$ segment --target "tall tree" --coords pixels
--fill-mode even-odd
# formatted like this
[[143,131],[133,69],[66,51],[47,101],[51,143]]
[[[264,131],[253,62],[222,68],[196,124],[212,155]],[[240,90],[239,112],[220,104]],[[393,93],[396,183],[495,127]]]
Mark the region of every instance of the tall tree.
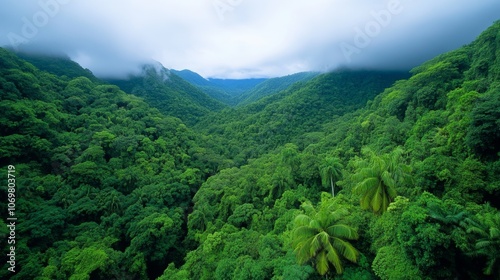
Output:
[[320,275],[325,275],[330,269],[330,263],[335,269],[336,273],[341,274],[343,271],[341,256],[352,262],[357,262],[359,253],[353,245],[345,240],[354,240],[358,239],[357,231],[345,224],[337,223],[340,218],[347,214],[346,210],[342,208],[335,211],[328,209],[321,209],[317,212],[310,203],[304,203],[302,207],[304,208],[306,214],[300,214],[295,217],[292,235],[292,240],[295,253],[299,264],[304,264],[311,260]]
[[385,212],[389,204],[393,201],[397,194],[396,189],[397,186],[411,181],[410,171],[411,173],[411,168],[403,163],[403,150],[398,146],[392,153],[381,156],[376,155],[372,150],[366,150],[363,152],[369,156],[370,160],[360,160],[355,163],[357,168],[352,178],[356,183],[353,192],[361,196],[360,200],[362,208],[372,210],[374,213],[381,214]]
[[324,159],[324,160],[321,166],[320,167],[320,173],[322,180],[323,187],[324,186],[328,186],[326,185],[330,184],[332,193],[332,197],[335,197],[335,183],[339,178],[340,180],[341,172],[343,166],[340,161],[340,159],[336,157],[329,156]]

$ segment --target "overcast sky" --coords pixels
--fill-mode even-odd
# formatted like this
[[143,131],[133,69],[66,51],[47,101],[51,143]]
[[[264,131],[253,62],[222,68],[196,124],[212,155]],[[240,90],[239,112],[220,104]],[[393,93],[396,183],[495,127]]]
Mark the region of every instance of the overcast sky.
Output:
[[28,48],[44,52],[64,53],[99,76],[120,76],[133,71],[142,63],[153,60],[161,62],[165,67],[179,70],[190,69],[206,77],[232,78],[273,77],[304,71],[325,71],[339,67],[393,69],[409,69],[437,55],[469,43],[496,20],[500,19],[500,0],[386,0],[382,1],[364,0],[151,0],[142,1],[122,0],[40,0],[34,1],[0,0],[0,45],[5,47]]

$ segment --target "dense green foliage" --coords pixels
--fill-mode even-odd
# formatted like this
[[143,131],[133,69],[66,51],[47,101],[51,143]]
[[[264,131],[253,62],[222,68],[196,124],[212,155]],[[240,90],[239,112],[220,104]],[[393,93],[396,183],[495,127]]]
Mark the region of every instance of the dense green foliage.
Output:
[[89,69],[83,69],[79,64],[73,61],[68,57],[63,55],[50,55],[34,54],[27,52],[20,52],[16,54],[22,59],[32,64],[39,69],[59,76],[65,76],[71,78],[85,77],[93,81],[98,83],[99,81],[92,73]]
[[132,76],[125,80],[108,80],[113,84],[117,85],[123,90],[127,92],[143,98],[151,106],[156,108],[165,115],[177,117],[187,124],[191,125],[197,122],[202,117],[213,111],[218,111],[226,107],[222,103],[210,97],[205,93],[187,82],[158,63],[146,65],[142,66],[142,73]]
[[208,135],[217,143],[224,143],[226,157],[234,159],[241,165],[247,158],[254,158],[273,150],[288,143],[294,143],[302,148],[324,136],[323,125],[338,117],[361,107],[371,98],[398,79],[409,76],[405,73],[395,72],[361,71],[340,71],[321,75],[304,84],[299,82],[294,84],[286,90],[264,98],[257,102],[234,109],[227,109],[212,113],[194,127]]
[[282,77],[274,78],[266,80],[260,83],[251,89],[238,96],[237,101],[237,105],[244,105],[252,103],[257,101],[265,97],[285,90],[293,84],[299,82],[306,82],[318,75],[320,73],[312,72],[302,72]]
[[[22,269],[16,275],[16,279],[34,279],[36,275],[48,279],[82,279],[93,273],[112,279],[141,278],[157,276],[163,271],[155,271],[166,262],[181,262],[186,249],[180,244],[186,235],[185,218],[197,186],[208,176],[214,173],[215,163],[203,151],[203,141],[177,118],[164,116],[137,97],[125,94],[117,86],[96,84],[84,77],[65,80],[39,70],[1,49],[1,116],[0,161],[2,168],[9,164],[16,165],[17,183],[17,210],[19,222],[17,229],[17,267]],[[2,278],[9,273],[6,268],[1,270]],[[7,209],[6,205],[3,199],[2,208]]]
[[213,98],[222,102],[228,105],[232,105],[234,102],[234,97],[224,89],[212,83],[198,74],[189,70],[180,70],[182,71],[174,70],[170,70],[175,74],[191,84],[195,86]]
[[244,105],[257,101],[262,98],[285,90],[293,84],[297,82],[305,82],[313,78],[319,74],[315,72],[303,72],[281,77],[267,79],[263,78],[245,79],[205,79],[198,74],[189,70],[170,70],[174,73],[206,93],[213,98],[231,106]]
[[266,81],[266,78],[260,78],[238,79],[225,79],[209,78],[208,80],[212,86],[220,89],[227,93],[231,98],[230,104],[235,105],[238,101],[238,97],[262,83]]
[[[16,166],[17,206],[16,275],[8,272],[5,253],[0,278],[20,279],[323,279],[498,279],[500,275],[500,133],[500,22],[496,22],[471,44],[435,58],[412,70],[410,76],[398,72],[342,71],[323,74],[241,107],[220,109],[219,104],[175,75],[146,69],[146,75],[118,83],[122,88],[85,78],[56,75],[38,69],[10,52],[0,49],[0,168],[5,171],[10,163]],[[5,241],[8,233],[2,220],[0,238]],[[175,97],[164,104],[162,94]],[[2,199],[0,207],[7,210],[6,199]]]
[[316,211],[310,203],[305,203],[303,207],[307,214],[300,214],[295,217],[294,222],[295,226],[292,233],[293,239],[294,253],[296,254],[299,264],[304,264],[312,259],[315,266],[320,275],[325,275],[329,270],[329,264],[332,264],[337,274],[341,274],[343,271],[341,256],[353,262],[357,262],[359,253],[347,240],[353,240],[358,239],[358,233],[352,228],[343,224],[336,223],[342,216],[347,214],[344,208],[333,210],[331,205],[327,208],[322,205],[322,209]]

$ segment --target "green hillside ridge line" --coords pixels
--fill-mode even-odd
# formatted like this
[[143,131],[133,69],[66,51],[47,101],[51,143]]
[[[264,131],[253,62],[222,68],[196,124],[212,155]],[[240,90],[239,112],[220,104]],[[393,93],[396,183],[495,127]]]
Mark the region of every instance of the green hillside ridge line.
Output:
[[159,65],[147,65],[143,66],[141,74],[131,76],[123,80],[109,80],[109,82],[117,85],[125,91],[143,98],[152,106],[160,110],[163,114],[177,117],[188,124],[192,125],[198,121],[201,117],[212,111],[219,111],[227,106],[209,96],[205,93],[184,80],[171,71],[158,64]]

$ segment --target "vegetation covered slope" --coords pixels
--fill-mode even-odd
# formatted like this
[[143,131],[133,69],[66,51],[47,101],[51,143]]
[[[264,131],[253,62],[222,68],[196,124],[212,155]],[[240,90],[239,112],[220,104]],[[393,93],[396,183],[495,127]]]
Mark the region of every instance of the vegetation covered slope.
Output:
[[198,74],[189,70],[170,70],[177,75],[206,93],[210,96],[228,105],[233,106],[249,104],[262,98],[285,90],[293,84],[300,81],[305,82],[320,74],[315,72],[306,72],[298,73],[282,77],[266,79],[242,79],[238,80],[232,79],[205,79]]
[[[185,264],[181,268],[170,265],[161,279],[321,279],[326,278],[347,279],[497,279],[500,275],[500,211],[500,168],[498,143],[499,119],[500,22],[497,22],[470,45],[438,57],[413,70],[412,77],[387,89],[361,110],[335,119],[325,126],[325,137],[310,140],[303,149],[293,144],[287,144],[238,168],[225,169],[205,182],[195,196],[193,212],[188,216],[188,236],[199,243],[198,248],[188,253]],[[334,197],[330,194],[331,180],[341,189]],[[343,258],[335,252],[347,253]],[[336,169],[342,172],[322,172]]]
[[196,125],[198,129],[211,136],[215,142],[224,142],[225,149],[224,154],[240,163],[249,158],[254,158],[289,142],[293,142],[303,146],[304,139],[322,137],[322,134],[312,133],[322,131],[322,125],[330,120],[362,107],[370,99],[399,79],[408,77],[408,73],[398,72],[360,71],[340,71],[321,75],[305,83],[296,83],[284,91],[264,98],[257,102],[235,109],[229,108],[219,112],[209,115]]
[[61,55],[50,55],[37,54],[26,52],[18,52],[17,55],[22,59],[30,63],[39,69],[59,76],[65,76],[69,78],[85,77],[89,79],[94,82],[99,82],[99,80],[93,75],[91,71],[87,69],[83,69],[79,64],[71,60],[69,57]]
[[[84,77],[62,78],[39,70],[5,50],[0,49],[0,134],[0,165],[3,171],[10,165],[14,165],[17,185],[15,214],[17,219],[15,244],[16,252],[16,275],[7,270],[6,254],[2,255],[1,279],[27,279],[139,279],[154,278],[162,273],[169,262],[181,263],[187,248],[182,243],[186,234],[186,218],[192,198],[200,183],[213,173],[214,162],[210,159],[201,139],[177,118],[166,116],[146,104],[142,99],[122,92],[117,86],[96,84]],[[1,227],[2,251],[7,239],[7,227],[2,219]],[[1,199],[1,208],[7,210],[7,199]],[[6,198],[6,188],[2,187],[2,197]]]
[[208,79],[210,83],[224,90],[232,97],[237,98],[245,92],[253,88],[259,84],[267,80],[266,78],[259,78],[237,79],[225,79],[211,78]]
[[299,82],[306,82],[311,79],[319,75],[319,73],[313,72],[302,72],[282,77],[272,78],[264,81],[260,83],[253,88],[247,91],[238,97],[237,105],[243,105],[252,103],[257,101],[265,97],[285,90],[293,84]]
[[240,96],[251,90],[256,86],[266,80],[265,78],[247,79],[205,79],[195,72],[188,70],[171,70],[177,75],[201,90],[213,98],[227,105],[233,106],[237,105],[240,99]]
[[231,95],[222,88],[217,86],[193,71],[187,70],[180,70],[182,71],[174,70],[170,70],[177,75],[185,80],[194,86],[195,86],[213,98],[226,104],[229,105],[233,104],[233,99]]
[[205,93],[187,82],[158,63],[159,64],[151,64],[143,66],[141,75],[132,76],[125,80],[110,80],[109,82],[117,85],[125,91],[143,98],[152,106],[160,110],[163,114],[180,118],[183,121],[191,125],[195,123],[202,117],[213,111],[217,111],[223,109],[225,105],[209,96]]
[[[15,279],[380,279],[498,279],[500,275],[500,150],[499,144],[500,48],[500,22],[496,22],[470,45],[438,57],[412,70],[411,76],[384,90],[381,84],[395,78],[382,79],[379,72],[340,72],[324,75],[247,106],[209,115],[193,129],[149,106],[141,99],[124,93],[114,86],[94,83],[85,78],[58,77],[39,70],[6,51],[0,50],[1,119],[0,168],[15,164],[18,200],[17,205],[16,274],[9,274],[5,255],[0,277]],[[2,241],[9,234],[5,225],[0,224]],[[7,209],[5,198],[0,207]]]

